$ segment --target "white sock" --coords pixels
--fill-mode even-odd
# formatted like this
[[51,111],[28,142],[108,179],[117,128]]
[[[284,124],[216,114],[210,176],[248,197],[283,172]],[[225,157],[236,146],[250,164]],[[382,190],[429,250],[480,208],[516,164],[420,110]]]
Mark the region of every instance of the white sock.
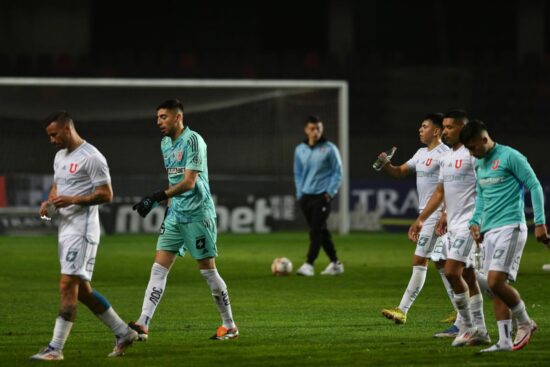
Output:
[[526,311],[525,305],[523,301],[520,301],[517,305],[512,308],[511,309],[513,317],[517,320],[518,325],[522,325],[529,324],[531,320]]
[[233,319],[227,287],[224,281],[221,277],[216,269],[201,269],[200,272],[209,285],[214,301],[217,306],[221,316],[223,326],[229,329],[236,327]]
[[497,322],[499,334],[499,339],[498,343],[501,347],[506,346],[511,346],[512,344],[511,329],[512,331],[512,320],[501,320]]
[[438,271],[440,275],[442,280],[448,296],[454,309],[456,310],[456,306],[454,303],[454,293],[452,287],[449,282],[445,275],[444,267],[440,269],[438,269]]
[[140,318],[138,319],[137,323],[148,327],[151,320],[164,292],[169,271],[170,270],[155,262],[152,267],[149,283],[146,289]]
[[69,321],[64,320],[60,315],[56,319],[53,336],[49,344],[52,347],[58,350],[63,350],[66,341],[69,335],[71,329],[74,323]]
[[119,316],[114,310],[113,307],[109,307],[106,311],[100,314],[95,314],[105,325],[111,329],[116,336],[120,337],[126,335],[128,332],[128,326]]
[[477,294],[470,298],[470,307],[473,320],[473,324],[482,332],[486,332],[486,328],[484,316],[483,305],[483,298],[481,294]]
[[416,298],[422,289],[425,282],[427,271],[427,266],[413,266],[413,271],[409,283],[398,308],[406,314]]
[[464,293],[454,295],[455,304],[457,308],[458,313],[461,317],[462,325],[467,328],[472,327],[472,320],[470,310],[468,291]]

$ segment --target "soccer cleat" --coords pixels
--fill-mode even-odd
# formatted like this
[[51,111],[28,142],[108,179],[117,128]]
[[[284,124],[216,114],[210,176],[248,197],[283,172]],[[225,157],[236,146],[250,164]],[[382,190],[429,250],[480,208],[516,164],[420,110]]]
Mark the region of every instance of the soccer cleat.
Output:
[[127,334],[121,337],[116,336],[115,345],[113,351],[107,357],[113,357],[122,356],[128,347],[130,347],[135,340],[138,339],[138,333],[134,330],[128,328]]
[[298,270],[296,271],[297,275],[306,276],[314,276],[314,269],[313,265],[310,264],[306,262],[307,263],[302,264]]
[[216,332],[210,339],[215,340],[222,340],[235,339],[239,338],[239,332],[237,328],[238,327],[231,328],[227,328],[223,326],[219,326]]
[[434,334],[433,337],[438,338],[455,338],[458,334],[459,332],[459,328],[455,325],[453,325],[448,328],[440,332]]
[[534,320],[530,320],[530,323],[525,325],[518,324],[518,327],[515,339],[514,338],[513,349],[514,351],[519,350],[526,346],[529,343],[532,336],[537,329],[537,325]]
[[323,272],[321,272],[321,275],[338,275],[343,273],[344,272],[344,268],[343,264],[339,261],[335,262],[330,262]]
[[145,326],[137,323],[133,321],[132,321],[128,323],[128,327],[138,333],[138,336],[137,341],[147,341],[148,337],[148,328]]
[[30,359],[33,360],[53,361],[56,360],[63,360],[64,358],[62,351],[54,348],[49,345],[48,346],[44,348],[37,353],[31,356]]
[[392,320],[397,324],[404,324],[406,321],[407,317],[405,313],[400,309],[397,307],[393,309],[382,309],[382,315],[388,319]]
[[491,339],[488,333],[488,331],[482,331],[478,329],[475,334],[474,333],[468,342],[469,347],[470,346],[481,345],[488,345],[491,343]]
[[465,328],[464,331],[460,332],[459,333],[453,341],[451,345],[451,346],[456,347],[460,347],[469,344],[470,341],[478,332],[477,328],[473,327],[468,327],[470,328]]
[[450,314],[444,319],[440,320],[441,324],[442,323],[454,324],[457,318],[457,313],[455,309],[451,314]]
[[489,348],[483,349],[478,352],[479,354],[486,353],[497,352],[501,352],[512,351],[513,349],[512,345],[505,345],[501,346],[498,342],[497,344],[490,346]]

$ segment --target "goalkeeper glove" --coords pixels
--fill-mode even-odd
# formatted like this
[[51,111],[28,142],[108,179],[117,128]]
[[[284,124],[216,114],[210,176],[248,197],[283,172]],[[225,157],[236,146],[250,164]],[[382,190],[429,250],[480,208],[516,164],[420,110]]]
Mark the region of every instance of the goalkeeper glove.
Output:
[[168,197],[163,190],[155,193],[149,196],[144,197],[140,202],[135,204],[132,209],[137,211],[141,217],[146,217],[149,212],[153,209],[156,203],[166,200]]

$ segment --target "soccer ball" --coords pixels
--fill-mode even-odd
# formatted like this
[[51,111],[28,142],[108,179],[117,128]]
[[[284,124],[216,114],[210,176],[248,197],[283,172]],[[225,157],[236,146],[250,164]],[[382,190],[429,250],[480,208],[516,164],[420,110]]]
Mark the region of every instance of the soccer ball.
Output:
[[293,269],[292,263],[288,258],[284,257],[278,257],[273,260],[271,268],[273,274],[277,276],[282,276],[289,275],[292,271],[292,267]]

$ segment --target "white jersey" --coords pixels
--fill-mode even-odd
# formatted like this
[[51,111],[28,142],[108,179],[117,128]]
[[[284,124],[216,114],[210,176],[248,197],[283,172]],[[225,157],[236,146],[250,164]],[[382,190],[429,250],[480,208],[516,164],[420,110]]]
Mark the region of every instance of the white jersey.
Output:
[[441,156],[451,148],[442,143],[430,150],[426,147],[419,149],[410,160],[405,163],[411,171],[416,172],[416,183],[419,199],[419,212],[422,212],[433,193],[439,182],[440,160]]
[[475,206],[476,192],[475,157],[471,156],[468,150],[464,145],[456,150],[450,150],[440,158],[441,167],[440,171],[439,182],[444,184],[445,201],[447,216],[447,225],[449,231],[468,230],[468,222],[472,217]]
[[[110,183],[109,169],[105,157],[91,144],[85,142],[69,153],[67,149],[63,149],[57,152],[54,161],[54,180],[57,190],[57,195],[76,196],[92,194],[96,186]],[[89,206],[71,205],[58,210],[59,218],[59,236],[72,235],[85,236],[90,242],[99,243],[100,229],[98,205]]]

